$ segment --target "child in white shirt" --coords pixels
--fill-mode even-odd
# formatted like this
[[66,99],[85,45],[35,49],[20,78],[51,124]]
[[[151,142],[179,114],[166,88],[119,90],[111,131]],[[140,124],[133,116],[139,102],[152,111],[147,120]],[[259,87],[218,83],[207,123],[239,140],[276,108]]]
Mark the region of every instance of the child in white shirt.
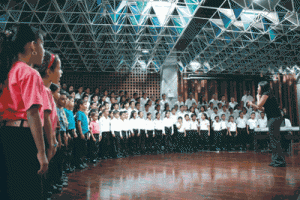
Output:
[[238,134],[237,130],[237,126],[235,122],[234,121],[234,116],[230,116],[229,121],[228,125],[227,123],[228,133],[228,143],[229,143],[228,147],[229,151],[231,149],[235,150],[237,142],[237,134]]
[[177,152],[183,152],[184,148],[183,150],[184,142],[184,138],[186,137],[185,128],[184,126],[182,117],[180,117],[182,116],[178,117],[178,121],[176,125],[177,127],[178,132],[177,135],[176,148]]
[[216,151],[220,151],[221,149],[221,144],[222,128],[222,124],[219,120],[219,116],[215,116],[215,121],[213,123],[212,127],[214,131],[214,135],[215,149]]
[[201,149],[207,150],[209,149],[209,145],[210,129],[210,123],[206,114],[207,113],[202,113],[200,123],[200,129],[201,143],[203,148]]
[[[256,118],[256,114],[255,112],[251,112],[251,118],[247,120],[247,128],[248,138],[247,142],[250,146],[250,150],[254,150],[254,140],[255,128],[259,127],[258,126],[258,123]],[[257,145],[258,144],[255,144],[255,148]]]
[[241,147],[241,150],[246,150],[247,138],[247,131],[246,127],[247,125],[247,121],[244,117],[244,115],[242,111],[239,114],[239,119],[238,117],[236,121],[238,134],[239,142],[238,142]]

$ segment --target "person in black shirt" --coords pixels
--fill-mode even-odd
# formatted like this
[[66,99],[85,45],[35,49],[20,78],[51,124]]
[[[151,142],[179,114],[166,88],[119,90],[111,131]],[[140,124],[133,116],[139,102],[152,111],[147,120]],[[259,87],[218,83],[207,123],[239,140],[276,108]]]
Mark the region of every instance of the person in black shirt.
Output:
[[274,96],[271,90],[269,83],[267,81],[263,81],[258,83],[257,105],[251,102],[249,102],[250,106],[255,107],[260,110],[264,110],[268,117],[268,123],[270,140],[270,144],[272,152],[272,161],[269,165],[269,166],[280,167],[285,167],[286,165],[285,159],[281,143],[280,126],[283,120],[277,100]]

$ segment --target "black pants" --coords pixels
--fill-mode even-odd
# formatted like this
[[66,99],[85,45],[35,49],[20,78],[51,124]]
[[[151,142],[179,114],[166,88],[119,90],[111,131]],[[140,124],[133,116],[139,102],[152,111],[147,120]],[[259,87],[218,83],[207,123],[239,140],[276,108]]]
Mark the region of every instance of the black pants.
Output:
[[171,133],[172,135],[172,128],[165,127],[165,135],[166,133],[165,138],[165,149],[168,151],[173,151],[172,137]]
[[139,139],[138,134],[139,130],[137,129],[133,129],[133,136],[130,138],[132,138],[132,142],[131,146],[132,145],[131,149],[133,153],[137,153],[138,151],[138,147]]
[[254,138],[255,134],[256,134],[254,129],[249,129],[248,142],[246,143],[250,145],[250,150],[254,150],[254,146],[258,146],[254,143]]
[[269,132],[270,138],[270,147],[272,151],[272,163],[274,163],[276,165],[285,164],[285,158],[281,144],[281,137],[280,130],[280,126],[283,120],[282,116],[277,118],[270,118],[268,121]]
[[222,140],[222,131],[214,131],[214,142],[216,149],[220,149],[221,148]]
[[173,150],[177,149],[176,145],[177,143],[177,141],[176,141],[178,137],[177,138],[178,133],[178,129],[175,123],[173,126],[174,133],[171,137],[173,146],[172,144],[173,148]]
[[162,151],[163,139],[162,130],[155,130],[155,139],[154,137],[155,143],[155,150],[160,152]]
[[75,144],[75,140],[74,136],[75,130],[68,130],[67,133],[70,134],[71,138],[70,140],[69,138],[67,153],[68,153],[67,158],[67,159],[71,166],[74,166],[74,152]]
[[201,142],[203,149],[208,150],[210,146],[209,143],[209,141],[208,130],[200,130],[200,131]]
[[115,131],[114,133],[115,135],[115,139],[116,137],[115,142],[115,151],[118,157],[121,157],[123,155],[122,146],[122,142],[123,142],[121,138],[121,132],[117,131]]
[[97,159],[99,154],[99,136],[100,138],[99,134],[94,134],[93,136],[95,137],[96,141],[93,141],[92,137],[90,137],[90,139],[88,141],[89,145],[88,145],[89,147],[89,151],[88,149],[89,155],[89,157],[91,161]]
[[144,154],[146,150],[146,131],[144,130],[140,130],[140,139],[141,143],[140,150],[141,148],[141,153]]
[[127,131],[122,131],[122,135],[123,139],[121,141],[122,151],[124,156],[128,156],[129,152],[128,151],[128,142]]
[[190,150],[194,152],[196,152],[199,148],[199,142],[198,138],[199,139],[198,135],[199,135],[197,130],[191,130],[190,133],[191,138],[190,139],[190,144],[191,148]]
[[102,139],[100,143],[101,149],[101,157],[104,158],[112,158],[114,153],[114,149],[112,141],[113,141],[111,132],[102,132]]
[[248,140],[248,136],[246,128],[237,128],[238,134],[238,139],[239,137],[238,144],[239,145],[243,148],[246,148],[247,140]]
[[229,146],[228,144],[228,149],[233,149],[234,148],[235,149],[238,142],[237,139],[237,135],[235,131],[234,132],[230,132],[231,136],[228,136],[228,142]]
[[176,142],[177,140],[176,148],[177,146],[177,151],[180,152],[184,152],[186,151],[185,144],[185,140],[184,133],[182,132],[178,132],[177,138]]
[[74,147],[73,151],[74,157],[74,165],[78,167],[79,165],[84,163],[86,158],[87,152],[87,134],[83,135],[86,137],[83,139],[82,139],[78,131],[77,133],[78,137],[76,138],[74,138]]
[[33,138],[31,132],[30,128],[12,127],[2,127],[0,130],[0,142],[3,148],[0,153],[2,159],[2,166],[1,171],[6,173],[5,174],[1,173],[1,177],[6,184],[1,199],[17,200],[21,199],[27,200],[31,200],[33,199],[38,200],[42,199],[42,187],[41,176],[37,174],[38,170],[40,169],[40,165],[37,156],[37,149]]
[[154,136],[153,138],[154,131],[152,130],[147,130],[147,132],[148,138],[146,138],[147,144],[147,151],[149,152],[151,152],[155,149],[153,148],[154,142]]

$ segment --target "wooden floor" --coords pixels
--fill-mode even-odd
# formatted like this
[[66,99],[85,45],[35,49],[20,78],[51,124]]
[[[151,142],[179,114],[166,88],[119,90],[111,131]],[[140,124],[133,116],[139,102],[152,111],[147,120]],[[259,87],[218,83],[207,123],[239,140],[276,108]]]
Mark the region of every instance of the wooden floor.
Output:
[[287,163],[287,167],[281,168],[276,168],[268,166],[271,160],[269,153],[239,152],[200,152],[196,153],[184,154],[177,153],[161,155],[149,155],[107,160],[91,166],[85,170],[73,173],[69,175],[69,186],[63,190],[62,194],[54,196],[51,198],[64,200],[69,199],[86,199],[90,200],[107,199],[170,199],[174,200],[179,199],[195,199],[216,200],[220,199],[237,200],[282,200],[297,200],[300,193],[300,160],[297,154],[286,158]]

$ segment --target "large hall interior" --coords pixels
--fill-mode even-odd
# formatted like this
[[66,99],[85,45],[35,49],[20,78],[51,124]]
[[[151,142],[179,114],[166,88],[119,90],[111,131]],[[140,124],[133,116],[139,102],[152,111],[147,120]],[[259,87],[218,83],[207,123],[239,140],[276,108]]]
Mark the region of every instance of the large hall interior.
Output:
[[4,32],[20,24],[27,24],[44,32],[43,45],[45,51],[44,62],[48,54],[60,60],[60,81],[51,89],[58,111],[58,127],[56,131],[58,146],[56,153],[49,163],[49,169],[42,181],[43,199],[72,200],[132,199],[269,200],[300,200],[300,153],[299,117],[300,95],[300,64],[299,60],[300,34],[300,1],[296,0],[88,0],[0,0],[0,32]]

